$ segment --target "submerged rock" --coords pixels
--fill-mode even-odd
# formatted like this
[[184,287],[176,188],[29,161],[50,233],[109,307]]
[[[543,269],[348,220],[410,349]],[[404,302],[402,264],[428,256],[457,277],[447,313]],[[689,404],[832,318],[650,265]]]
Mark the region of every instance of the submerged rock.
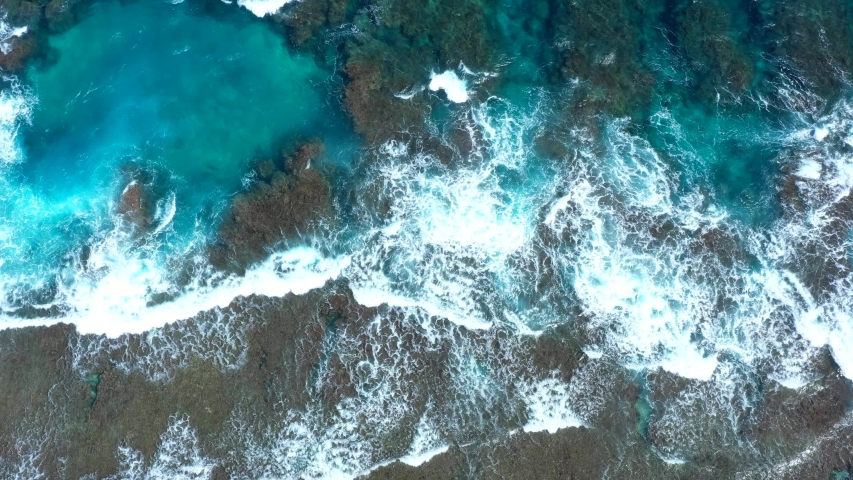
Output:
[[[767,39],[783,66],[782,71],[790,76],[791,86],[817,95],[821,101],[834,99],[847,82],[846,76],[853,68],[853,5],[844,0],[819,0],[797,1],[789,0],[769,3],[760,11],[768,27]],[[807,101],[793,107],[808,111],[818,106]]]
[[617,116],[641,114],[650,105],[652,89],[656,81],[649,68],[643,64],[642,51],[647,37],[642,33],[654,23],[653,10],[640,2],[615,0],[599,0],[586,2],[555,2],[554,11],[549,21],[554,33],[554,42],[561,60],[559,71],[562,81],[569,83],[576,79],[580,81],[580,88],[573,101],[574,116],[585,119],[591,118],[602,112]]
[[136,232],[144,232],[151,228],[153,222],[152,211],[152,202],[144,186],[136,181],[131,181],[124,189],[121,194],[117,205],[116,212],[124,220],[129,223]]
[[734,26],[735,21],[747,22],[741,18],[732,18],[746,14],[731,9],[715,0],[697,2],[683,2],[667,14],[675,16],[674,22],[677,26],[677,38],[680,45],[689,57],[691,70],[695,73],[698,94],[703,102],[711,106],[721,100],[727,102],[736,101],[751,87],[756,75],[754,64],[756,60],[751,58],[745,48],[742,36]]

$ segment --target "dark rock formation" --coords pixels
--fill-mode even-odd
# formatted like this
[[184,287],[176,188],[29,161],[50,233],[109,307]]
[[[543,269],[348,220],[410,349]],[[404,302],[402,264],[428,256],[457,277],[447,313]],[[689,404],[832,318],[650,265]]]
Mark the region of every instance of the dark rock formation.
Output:
[[347,109],[353,119],[355,131],[364,136],[368,142],[379,144],[390,139],[402,139],[410,132],[423,134],[423,118],[426,111],[424,98],[406,100],[395,97],[394,93],[404,90],[419,81],[414,75],[397,79],[383,77],[377,57],[360,60],[356,59],[348,62],[346,72],[351,81],[347,84],[345,97]]
[[121,192],[118,194],[114,209],[115,217],[120,226],[134,239],[141,240],[157,227],[158,202],[162,201],[169,192],[169,175],[165,175],[155,167],[131,163],[126,163],[120,169]]
[[[799,87],[817,94],[820,98],[831,100],[836,97],[845,83],[845,72],[850,72],[853,66],[853,5],[843,0],[810,0],[808,1],[791,1],[769,2],[764,5],[762,11],[765,20],[770,27],[768,38],[775,53],[784,64],[783,68],[793,68],[793,87]],[[807,109],[811,105],[801,105]]]
[[561,59],[559,74],[565,83],[577,78],[582,82],[580,91],[575,95],[572,107],[574,116],[589,119],[603,112],[618,116],[635,115],[649,106],[651,92],[656,80],[649,69],[644,65],[641,56],[644,30],[654,21],[653,11],[641,2],[614,0],[600,0],[588,2],[554,2],[552,15],[550,21],[554,32],[554,40]]
[[135,233],[140,234],[150,229],[153,223],[153,203],[144,185],[134,180],[132,180],[124,189],[119,197],[118,204],[116,208],[116,212],[123,220],[129,224]]
[[319,159],[323,152],[322,144],[309,143],[301,146],[292,154],[284,156],[282,168],[275,170],[267,161],[258,166],[260,180],[247,191],[235,197],[230,208],[225,215],[219,230],[218,243],[211,248],[212,263],[219,268],[234,268],[241,269],[253,262],[264,258],[269,248],[284,240],[291,239],[311,232],[322,222],[331,221],[331,188],[323,173],[316,165],[310,163]]
[[853,407],[853,384],[841,375],[828,349],[824,347],[813,363],[814,373],[819,376],[815,381],[796,390],[782,386],[776,382],[768,381],[763,390],[762,400],[756,413],[755,425],[751,430],[751,434],[765,450],[764,454],[779,461],[793,457],[812,446],[822,436],[834,430],[837,424],[842,424]]
[[5,71],[13,73],[21,72],[25,67],[29,59],[34,56],[46,56],[49,46],[48,34],[64,31],[76,24],[84,13],[89,0],[52,0],[48,1],[2,0],[0,4],[0,8],[6,15],[4,21],[12,28],[27,28],[26,33],[18,37],[12,37],[7,41],[8,46],[4,51],[0,51],[0,68]]
[[734,18],[741,12],[732,12],[729,7],[711,0],[699,2],[684,2],[673,12],[667,12],[674,16],[677,30],[677,38],[690,60],[690,67],[694,71],[700,99],[710,105],[716,103],[717,99],[728,101],[737,99],[751,87],[755,77],[754,60],[750,58],[737,32],[744,29],[733,28]]
[[[470,139],[465,136],[444,135],[429,129],[429,109],[447,101],[423,89],[429,81],[429,73],[458,68],[461,63],[474,70],[492,68],[496,60],[494,47],[497,31],[490,22],[487,12],[494,7],[491,3],[469,0],[458,2],[443,1],[432,4],[427,8],[404,1],[390,1],[377,6],[365,1],[328,0],[313,2],[293,2],[286,5],[276,19],[286,28],[291,43],[298,48],[314,52],[321,59],[335,54],[328,49],[335,45],[343,54],[341,70],[345,73],[345,104],[357,132],[373,145],[379,145],[389,140],[397,140],[447,161],[457,152],[470,150]],[[414,92],[411,98],[401,98],[396,94]]]
[[286,13],[282,16],[282,20],[289,32],[288,37],[292,43],[298,47],[317,46],[318,37],[326,30],[343,24],[355,15],[357,9],[368,4],[367,2],[355,0],[317,0],[319,1],[303,2],[285,7]]

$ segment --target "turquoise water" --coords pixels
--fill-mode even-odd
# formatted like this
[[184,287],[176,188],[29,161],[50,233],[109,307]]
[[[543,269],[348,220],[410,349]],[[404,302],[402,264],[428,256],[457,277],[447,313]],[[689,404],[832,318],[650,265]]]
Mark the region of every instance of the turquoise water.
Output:
[[337,139],[348,135],[343,113],[325,101],[331,87],[328,72],[320,69],[310,57],[288,53],[281,37],[245,10],[214,3],[187,2],[176,4],[154,0],[122,3],[111,1],[94,3],[79,26],[50,39],[54,52],[49,63],[31,67],[27,73],[29,122],[19,125],[19,156],[4,167],[1,195],[6,206],[0,231],[4,231],[2,272],[8,280],[19,276],[35,286],[49,285],[57,264],[69,264],[87,243],[104,237],[114,228],[112,215],[122,189],[140,172],[153,183],[151,190],[161,210],[175,206],[174,218],[145,247],[166,254],[189,250],[212,233],[228,197],[243,188],[242,183],[253,161],[278,158],[279,148],[295,139],[325,138],[334,157]]

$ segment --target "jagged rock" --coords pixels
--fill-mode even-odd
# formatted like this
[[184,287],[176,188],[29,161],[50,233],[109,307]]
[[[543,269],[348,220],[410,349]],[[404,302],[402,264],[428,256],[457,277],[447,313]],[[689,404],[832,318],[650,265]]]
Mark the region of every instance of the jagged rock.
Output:
[[835,425],[845,419],[853,407],[853,384],[841,375],[828,349],[824,347],[815,359],[813,368],[820,377],[813,382],[796,390],[785,387],[773,381],[768,381],[763,391],[762,400],[758,407],[755,424],[750,433],[758,442],[756,443],[768,457],[780,461],[787,457],[791,457],[808,448],[820,437],[833,430]]

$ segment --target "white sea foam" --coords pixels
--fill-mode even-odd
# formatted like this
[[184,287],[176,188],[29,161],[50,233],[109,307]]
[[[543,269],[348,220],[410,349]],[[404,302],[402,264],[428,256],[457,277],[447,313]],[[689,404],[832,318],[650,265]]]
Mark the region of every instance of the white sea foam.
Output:
[[[626,246],[628,236],[647,236],[648,232],[636,228],[651,228],[622,222],[620,211],[601,202],[607,196],[618,195],[625,198],[625,208],[660,215],[678,215],[682,207],[672,203],[666,169],[648,144],[626,134],[618,124],[612,132],[614,146],[603,172],[618,186],[618,193],[608,193],[600,190],[587,175],[598,175],[580,169],[568,189],[570,193],[554,202],[545,218],[546,224],[558,230],[568,228],[580,244],[576,257],[559,261],[574,273],[574,289],[591,321],[591,328],[605,328],[611,332],[601,352],[614,355],[627,365],[637,368],[659,366],[686,377],[707,379],[713,374],[717,363],[715,355],[707,355],[690,337],[709,320],[712,307],[712,292],[685,273],[690,265],[678,260],[679,250],[661,251],[635,250]],[[692,212],[683,222],[688,232],[696,221],[696,212]],[[700,224],[713,225],[719,219],[700,216]],[[570,205],[572,215],[560,216]]]
[[356,285],[352,288],[353,296],[356,301],[365,306],[372,307],[377,307],[384,304],[404,308],[419,308],[431,315],[441,318],[445,318],[457,324],[473,330],[479,330],[491,328],[493,323],[481,320],[475,316],[460,315],[451,309],[442,305],[440,300],[435,300],[419,298],[413,298],[389,292],[390,288],[370,288]]
[[434,457],[447,451],[449,449],[448,445],[447,446],[439,447],[416,454],[411,454],[399,459],[399,461],[408,465],[415,467],[419,466],[427,462]]
[[179,320],[190,318],[200,312],[227,306],[232,300],[240,296],[257,295],[280,296],[290,293],[301,294],[321,286],[328,280],[337,278],[350,262],[348,257],[325,258],[316,249],[300,247],[273,254],[265,261],[248,270],[243,277],[231,276],[223,279],[213,287],[201,286],[192,287],[173,301],[149,306],[149,293],[170,290],[170,272],[157,260],[130,253],[119,236],[111,236],[94,247],[88,261],[88,268],[93,274],[78,275],[72,284],[59,286],[59,302],[70,309],[65,315],[51,320],[33,321],[5,317],[2,324],[12,327],[52,323],[62,321],[76,324],[78,332],[104,334],[113,337],[126,333],[140,333]]
[[28,26],[14,27],[5,22],[5,14],[3,20],[0,20],[0,50],[4,55],[8,55],[11,51],[14,45],[9,41],[16,37],[21,37],[28,32]]
[[261,17],[274,14],[286,4],[294,0],[237,0],[237,3],[250,11],[256,16]]
[[400,92],[394,94],[395,97],[405,100],[409,100],[413,98],[420,92],[424,91],[424,86],[417,86],[415,87],[408,88]]
[[[368,305],[387,304],[404,307],[415,307],[473,329],[490,328],[494,315],[508,317],[497,312],[507,292],[484,292],[482,287],[493,281],[493,275],[507,272],[506,263],[510,257],[526,250],[536,220],[532,214],[540,205],[541,189],[522,194],[506,191],[500,183],[499,168],[519,173],[526,164],[528,152],[524,143],[524,135],[537,124],[532,117],[506,115],[497,119],[485,112],[495,107],[486,105],[474,109],[473,122],[483,136],[483,162],[465,164],[451,170],[432,157],[409,153],[405,146],[391,141],[382,149],[389,159],[378,167],[375,175],[382,183],[382,191],[392,198],[391,217],[385,225],[367,236],[353,255],[352,267],[346,273],[357,300]],[[510,289],[518,286],[507,280]]]
[[399,461],[408,465],[416,467],[425,463],[437,455],[447,452],[450,447],[440,441],[438,433],[426,419],[422,418],[417,428],[417,432],[410,448],[410,453],[405,456],[400,458]]
[[[780,267],[798,249],[790,240],[814,230],[816,225],[826,221],[812,214],[812,226],[797,227],[789,224],[768,242],[760,234],[723,228],[726,213],[699,192],[680,193],[677,200],[672,193],[675,182],[649,144],[625,133],[617,120],[610,131],[608,158],[589,155],[586,163],[575,170],[563,190],[570,192],[551,202],[543,222],[556,231],[567,231],[579,246],[573,253],[557,261],[573,274],[574,289],[584,308],[590,330],[604,336],[601,343],[590,348],[635,369],[660,367],[679,376],[704,381],[714,381],[720,367],[720,352],[734,353],[745,363],[774,357],[772,376],[794,386],[806,381],[808,358],[815,350],[792,330],[813,338],[816,346],[830,341],[823,320],[812,322],[819,310],[802,282]],[[747,249],[764,263],[764,269],[750,273],[729,250],[698,253],[696,247],[705,243],[705,233],[728,237],[733,244],[742,242],[741,234],[750,238]],[[840,185],[848,185],[848,179],[831,173],[847,170],[824,158],[818,165],[830,165],[815,175],[816,166],[809,164],[803,173]],[[651,234],[662,217],[671,222],[664,245]],[[714,305],[720,295],[737,307],[721,313]],[[666,132],[679,132],[671,117],[655,119],[665,124]],[[799,135],[791,142],[815,141],[812,135]],[[685,159],[694,161],[689,145],[683,145]],[[734,265],[720,265],[718,255],[723,256]],[[696,274],[703,271],[715,271],[712,276]],[[605,177],[613,187],[597,180]],[[849,187],[838,187],[836,191],[847,192]]]
[[170,225],[177,211],[176,202],[176,196],[174,192],[172,192],[166,197],[158,200],[154,217],[154,221],[156,222],[156,227],[152,234],[155,236],[161,232]]
[[815,180],[820,178],[821,173],[822,169],[822,165],[818,162],[814,160],[803,160],[795,174],[802,178]]
[[200,480],[210,478],[216,464],[201,453],[196,431],[191,427],[188,416],[175,414],[169,418],[167,429],[161,436],[156,454],[150,463],[146,462],[141,452],[128,446],[120,446],[118,452],[120,471],[108,478],[112,480],[135,479],[149,479],[153,480],[168,478],[178,480]]
[[529,432],[546,431],[553,434],[560,429],[572,427],[580,427],[582,423],[569,406],[570,397],[569,386],[555,379],[546,379],[538,382],[528,391],[525,398],[528,411],[528,422],[524,425],[523,430]]
[[11,87],[5,89],[0,92],[0,166],[18,162],[22,159],[22,154],[17,137],[18,130],[22,125],[30,122],[33,107],[37,99],[27,90],[21,86],[15,78],[9,77],[4,77],[5,81],[11,82]]
[[431,73],[430,78],[430,82],[428,88],[433,91],[443,90],[451,102],[458,103],[466,103],[469,99],[469,95],[467,90],[468,86],[466,81],[458,76],[453,70],[447,70],[439,74]]

